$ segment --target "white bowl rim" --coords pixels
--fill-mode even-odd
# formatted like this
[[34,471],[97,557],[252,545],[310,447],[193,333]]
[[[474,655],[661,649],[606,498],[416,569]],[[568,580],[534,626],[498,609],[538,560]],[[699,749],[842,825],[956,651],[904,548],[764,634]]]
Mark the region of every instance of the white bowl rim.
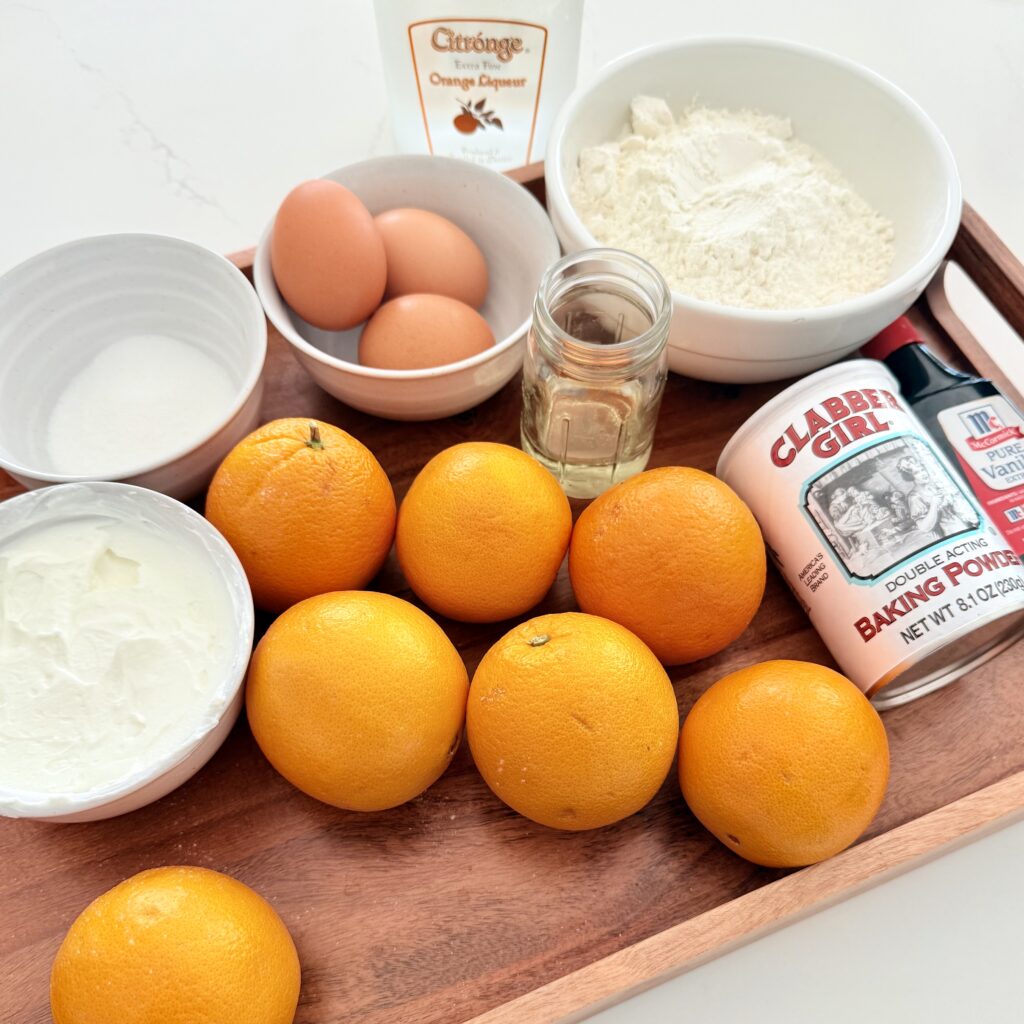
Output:
[[[232,422],[250,398],[260,379],[266,360],[268,342],[265,316],[256,292],[239,268],[224,256],[200,244],[168,234],[145,232],[116,232],[82,237],[53,246],[21,262],[0,275],[0,290],[8,276],[65,251],[111,240],[152,240],[171,243],[171,248],[189,249],[230,268],[229,278],[242,286],[251,299],[245,299],[255,323],[255,332],[251,335],[256,345],[253,362],[237,392],[237,396],[215,428],[198,441],[161,458],[118,473],[116,477],[106,478],[114,482],[137,478],[170,465],[200,449]],[[88,482],[97,480],[96,474],[64,474],[34,469],[18,461],[6,458],[0,448],[0,467],[9,473],[52,484]]]
[[[681,353],[706,358],[713,358],[717,362],[732,362],[746,364],[771,364],[788,363],[803,359],[807,353],[791,356],[775,356],[771,357],[743,356],[728,355],[716,352],[713,357],[709,357],[708,353],[698,349],[690,348],[683,344],[673,344],[670,338],[665,348]],[[827,349],[815,348],[814,354],[821,357],[834,353],[837,359],[851,351],[848,343]]]
[[[78,481],[27,491],[0,503],[7,510],[22,504],[31,505],[51,500],[71,488],[89,493],[112,494],[173,509],[224,556],[230,569],[230,578],[215,564],[218,576],[232,595],[231,604],[235,627],[232,631],[234,649],[231,661],[209,703],[220,708],[217,717],[200,732],[150,766],[114,783],[65,797],[60,805],[49,805],[49,801],[60,795],[0,788],[0,815],[41,820],[75,814],[110,804],[134,793],[162,777],[186,760],[219,724],[244,686],[255,634],[255,612],[247,576],[237,555],[220,532],[206,518],[186,504],[157,491],[142,486],[112,481]],[[234,598],[240,593],[247,599],[240,602]]]
[[712,303],[672,289],[673,301],[699,311],[752,322],[790,323],[796,320],[813,320],[856,315],[913,287],[948,250],[959,227],[962,209],[962,187],[955,159],[948,142],[922,107],[909,95],[885,77],[865,65],[827,50],[794,41],[769,37],[724,34],[691,37],[641,47],[628,52],[603,67],[589,83],[576,89],[566,102],[552,127],[549,149],[545,162],[545,175],[549,206],[552,192],[564,210],[560,210],[576,233],[589,242],[586,248],[602,245],[584,226],[570,200],[559,170],[565,127],[582,101],[594,87],[621,69],[663,52],[733,45],[796,53],[832,64],[870,82],[899,103],[921,124],[940,157],[945,169],[947,204],[941,229],[925,252],[901,275],[868,293],[825,306],[771,310]]
[[[326,353],[303,338],[288,318],[281,324],[264,301],[264,295],[272,289],[286,309],[291,309],[277,288],[269,264],[269,242],[277,212],[261,233],[254,260],[254,281],[256,290],[268,319],[288,342],[321,364],[365,377],[386,380],[417,380],[441,377],[484,364],[514,345],[522,338],[532,322],[532,310],[513,331],[482,352],[458,361],[440,366],[413,370],[393,370],[368,367]],[[412,162],[428,161],[434,166],[440,161],[457,165],[460,172],[472,167],[471,174],[478,172],[489,178],[492,174],[507,183],[512,190],[510,196],[519,192],[539,208],[547,225],[554,250],[551,263],[561,256],[560,244],[547,211],[529,191],[502,172],[455,158],[428,154],[387,154],[345,165],[321,175],[321,179],[329,178],[332,174],[353,168],[393,161]]]

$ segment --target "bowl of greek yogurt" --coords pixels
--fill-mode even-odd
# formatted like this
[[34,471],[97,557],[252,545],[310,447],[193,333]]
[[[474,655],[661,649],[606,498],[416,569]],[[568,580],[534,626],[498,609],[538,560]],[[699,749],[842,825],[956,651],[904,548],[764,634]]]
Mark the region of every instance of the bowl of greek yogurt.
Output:
[[0,785],[0,815],[61,822],[98,820],[131,811],[162,797],[197,772],[221,745],[239,714],[254,631],[253,603],[246,576],[233,550],[209,522],[180,502],[148,489],[111,482],[83,482],[35,490],[0,503]]
[[49,249],[0,276],[0,466],[27,488],[85,479],[115,480],[149,487],[182,499],[199,493],[229,449],[258,424],[267,340],[265,319],[256,293],[240,271],[223,257],[189,241],[157,235],[117,234],[82,239]]
[[939,266],[959,226],[962,190],[952,153],[938,129],[912,98],[871,70],[827,52],[780,40],[724,37],[679,40],[635,51],[608,66],[569,99],[554,125],[545,165],[548,210],[565,252],[602,246],[624,249],[644,258],[665,275],[673,294],[673,316],[668,345],[670,369],[695,377],[733,383],[773,380],[804,374],[845,356],[909,308]]

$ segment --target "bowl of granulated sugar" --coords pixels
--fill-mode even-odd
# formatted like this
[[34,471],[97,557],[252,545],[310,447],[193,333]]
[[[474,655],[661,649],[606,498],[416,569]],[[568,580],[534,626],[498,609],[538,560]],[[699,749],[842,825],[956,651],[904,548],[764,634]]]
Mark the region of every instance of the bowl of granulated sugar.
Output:
[[671,369],[707,380],[739,383],[781,379],[806,373],[846,356],[911,306],[941,263],[960,224],[961,188],[953,154],[935,125],[912,99],[873,71],[823,51],[781,41],[740,38],[709,38],[678,41],[637,51],[613,63],[569,99],[554,125],[545,168],[548,208],[562,247],[569,252],[601,245],[620,248],[645,258],[663,273],[673,292],[673,318],[668,347]]
[[81,480],[112,480],[144,486],[182,499],[202,490],[227,452],[258,423],[267,340],[265,319],[256,293],[240,271],[224,258],[192,242],[158,235],[118,234],[79,239],[39,254],[0,276],[0,467],[28,488]]

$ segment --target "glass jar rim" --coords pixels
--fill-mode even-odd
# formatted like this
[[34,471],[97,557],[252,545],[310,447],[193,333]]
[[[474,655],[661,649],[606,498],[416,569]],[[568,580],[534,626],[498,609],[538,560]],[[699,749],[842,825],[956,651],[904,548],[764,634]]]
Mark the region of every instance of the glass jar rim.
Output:
[[[559,351],[555,354],[578,366],[586,365],[595,370],[604,367],[622,367],[626,362],[638,369],[660,354],[666,346],[672,313],[672,298],[670,289],[662,274],[646,260],[628,251],[609,247],[599,247],[575,251],[562,257],[547,269],[541,279],[534,305],[534,320],[542,329],[537,335],[542,347],[553,348],[548,342],[554,342]],[[642,291],[650,304],[652,316],[650,325],[635,336],[618,342],[598,343],[576,338],[557,323],[552,314],[550,299],[554,298],[556,283],[565,278],[569,270],[576,266],[591,263],[608,265],[596,272],[611,278],[617,276]]]

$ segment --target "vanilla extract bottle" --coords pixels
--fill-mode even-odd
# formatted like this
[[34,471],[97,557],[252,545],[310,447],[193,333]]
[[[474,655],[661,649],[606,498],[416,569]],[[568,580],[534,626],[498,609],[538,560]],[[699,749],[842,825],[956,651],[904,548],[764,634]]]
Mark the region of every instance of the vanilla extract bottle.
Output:
[[979,503],[1018,556],[1024,555],[1024,416],[990,380],[958,371],[946,365],[922,342],[919,332],[907,318],[902,316],[863,347],[862,355],[883,361],[899,381],[904,398],[951,461],[960,470]]

